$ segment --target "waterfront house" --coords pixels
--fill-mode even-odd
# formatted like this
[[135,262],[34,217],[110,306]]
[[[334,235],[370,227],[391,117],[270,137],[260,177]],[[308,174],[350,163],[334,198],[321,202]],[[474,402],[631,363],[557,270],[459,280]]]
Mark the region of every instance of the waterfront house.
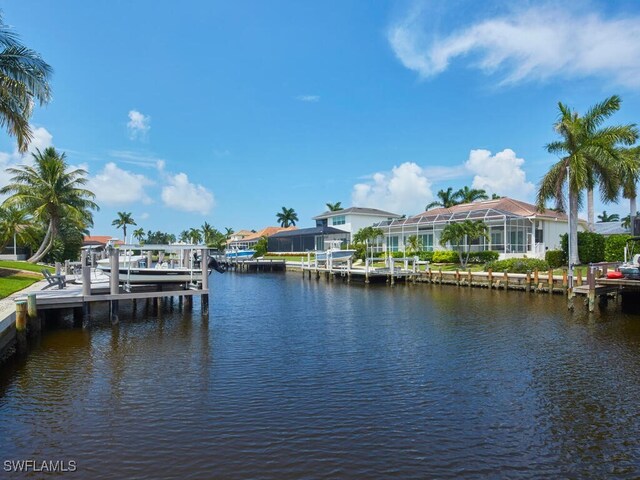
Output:
[[328,226],[319,226],[315,227],[292,230],[282,231],[273,235],[268,238],[268,252],[273,253],[283,253],[287,252],[301,253],[318,250],[325,250],[325,242],[332,240],[340,240],[345,245],[349,240],[349,233],[340,229]]
[[294,226],[283,228],[285,227],[279,227],[269,226],[255,232],[244,230],[232,235],[230,239],[227,243],[227,247],[233,249],[238,249],[240,250],[253,248],[262,237],[270,237],[278,232],[295,230],[298,228]]
[[346,239],[349,244],[353,235],[363,228],[368,227],[380,222],[390,222],[400,219],[401,215],[373,208],[352,207],[335,211],[327,211],[313,218],[316,222],[316,227],[332,227],[348,233]]
[[[494,250],[500,253],[500,258],[526,257],[544,258],[546,250],[561,249],[560,236],[568,232],[567,215],[548,209],[540,212],[535,205],[506,197],[457,205],[449,208],[435,208],[405,219],[380,222],[375,225],[384,231],[384,238],[379,239],[375,250],[382,251],[404,251],[405,242],[409,236],[418,235],[425,251],[444,250],[452,247],[440,245],[440,234],[446,225],[467,220],[484,221],[489,227],[489,239],[480,239],[472,242],[470,251]],[[586,230],[586,222],[579,219],[579,230]]]

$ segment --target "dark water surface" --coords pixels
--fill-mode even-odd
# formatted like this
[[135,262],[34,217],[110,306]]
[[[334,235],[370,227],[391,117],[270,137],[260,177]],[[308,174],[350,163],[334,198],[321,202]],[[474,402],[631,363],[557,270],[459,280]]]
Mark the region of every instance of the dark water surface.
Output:
[[275,479],[320,478],[640,478],[640,317],[627,317],[614,308],[606,315],[570,314],[562,297],[427,285],[403,287],[355,286],[304,279],[299,275],[225,275],[214,275],[209,319],[203,319],[197,299],[192,314],[183,314],[167,303],[156,316],[139,305],[135,321],[125,307],[121,326],[113,328],[101,318],[86,329],[59,329],[47,332],[26,359],[0,368],[0,459],[76,460],[80,478],[271,478]]

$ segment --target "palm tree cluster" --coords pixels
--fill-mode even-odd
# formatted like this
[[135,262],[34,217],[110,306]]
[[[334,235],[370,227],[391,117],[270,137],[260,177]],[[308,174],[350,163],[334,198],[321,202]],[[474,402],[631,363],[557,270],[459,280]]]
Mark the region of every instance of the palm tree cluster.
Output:
[[578,210],[584,199],[585,191],[587,199],[588,223],[592,231],[594,223],[594,189],[598,188],[603,202],[616,202],[620,194],[629,199],[631,215],[635,216],[636,185],[640,174],[640,160],[637,148],[630,148],[638,138],[638,130],[634,124],[620,125],[603,125],[605,121],[620,109],[621,99],[617,96],[612,96],[588,110],[586,114],[581,115],[563,103],[558,103],[559,117],[553,128],[561,138],[546,145],[547,152],[560,156],[560,160],[554,164],[540,182],[537,197],[538,208],[544,209],[547,201],[552,200],[559,211],[566,211],[566,197],[568,201],[571,234],[569,240],[571,255],[570,264],[579,264],[577,242]]
[[92,210],[98,210],[94,194],[83,187],[87,182],[87,172],[82,169],[71,169],[67,163],[65,154],[57,152],[52,146],[43,151],[37,150],[33,155],[33,165],[22,165],[5,170],[12,176],[9,184],[0,189],[0,194],[10,196],[3,202],[4,217],[13,216],[11,231],[17,233],[26,232],[25,222],[30,221],[34,228],[42,232],[39,247],[29,261],[38,262],[50,252],[58,242],[57,248],[72,239],[76,243],[93,223]]
[[[474,202],[480,200],[487,200],[489,197],[484,189],[475,189],[465,186],[464,187],[456,191],[451,187],[447,188],[447,190],[439,190],[436,195],[439,199],[428,204],[425,209],[428,210],[435,207],[442,207],[449,208],[456,205],[461,204]],[[492,198],[501,198],[494,194]]]

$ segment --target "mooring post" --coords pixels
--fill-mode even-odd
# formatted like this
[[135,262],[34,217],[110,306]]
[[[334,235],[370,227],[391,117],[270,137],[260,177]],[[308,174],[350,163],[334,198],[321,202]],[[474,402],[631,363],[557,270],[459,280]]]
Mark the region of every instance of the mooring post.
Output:
[[203,248],[201,252],[202,284],[203,294],[201,295],[201,299],[202,313],[204,314],[208,313],[209,303],[209,274],[208,269],[209,255],[209,251],[207,248]]
[[[118,249],[112,248],[110,254],[110,271],[111,275],[110,280],[110,294],[118,296],[119,292],[119,253]],[[110,299],[110,319],[112,324],[117,324],[119,321],[119,301],[116,299]]]
[[525,291],[528,292],[530,291],[531,285],[531,271],[529,270],[528,269],[526,273],[525,284]]
[[17,301],[16,304],[16,317],[15,324],[17,340],[17,348],[18,352],[23,353],[26,349],[27,318],[27,301]]
[[146,258],[147,256],[146,263],[146,267],[148,268],[152,268],[152,251],[148,250],[147,253]]
[[488,283],[489,289],[492,289],[493,285],[493,277],[492,268],[488,268],[487,272],[488,274]]
[[472,275],[471,270],[469,267],[467,271],[468,285],[466,286],[471,287],[472,285]]
[[509,277],[507,272],[504,272],[504,276],[503,274],[504,280],[504,290],[506,290],[508,289],[509,281]]
[[64,271],[65,275],[69,275],[71,273],[70,270],[70,264],[69,260],[65,260],[64,263]]
[[563,293],[566,294],[567,294],[568,286],[568,272],[566,267],[561,271],[563,271],[562,276],[562,283]]
[[537,268],[535,269],[534,270],[534,289],[537,291],[539,287],[539,273]]
[[552,294],[553,292],[553,286],[554,281],[553,276],[553,271],[554,270],[550,269],[548,271],[548,285],[549,291],[548,293]]
[[365,283],[368,284],[369,282],[369,258],[365,258]]
[[459,269],[456,268],[455,273],[456,285],[459,286],[460,286],[460,276]]
[[588,293],[588,306],[589,312],[593,312],[595,308],[595,276],[592,268],[589,266],[587,271]]

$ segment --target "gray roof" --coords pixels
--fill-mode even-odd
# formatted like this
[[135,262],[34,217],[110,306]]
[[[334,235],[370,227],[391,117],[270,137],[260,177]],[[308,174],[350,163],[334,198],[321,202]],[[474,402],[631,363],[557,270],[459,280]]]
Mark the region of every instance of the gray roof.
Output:
[[313,217],[314,220],[325,219],[336,215],[353,214],[369,215],[390,217],[391,218],[400,218],[401,215],[373,208],[353,207],[348,208],[335,211],[327,211],[317,216]]
[[594,224],[594,232],[602,235],[625,234],[631,234],[630,229],[622,227],[622,221],[615,221],[611,222],[598,222]]
[[317,235],[340,234],[349,234],[346,231],[331,227],[325,226],[327,227],[315,227],[300,229],[282,231],[270,236],[269,238],[281,238],[301,236],[308,235]]

